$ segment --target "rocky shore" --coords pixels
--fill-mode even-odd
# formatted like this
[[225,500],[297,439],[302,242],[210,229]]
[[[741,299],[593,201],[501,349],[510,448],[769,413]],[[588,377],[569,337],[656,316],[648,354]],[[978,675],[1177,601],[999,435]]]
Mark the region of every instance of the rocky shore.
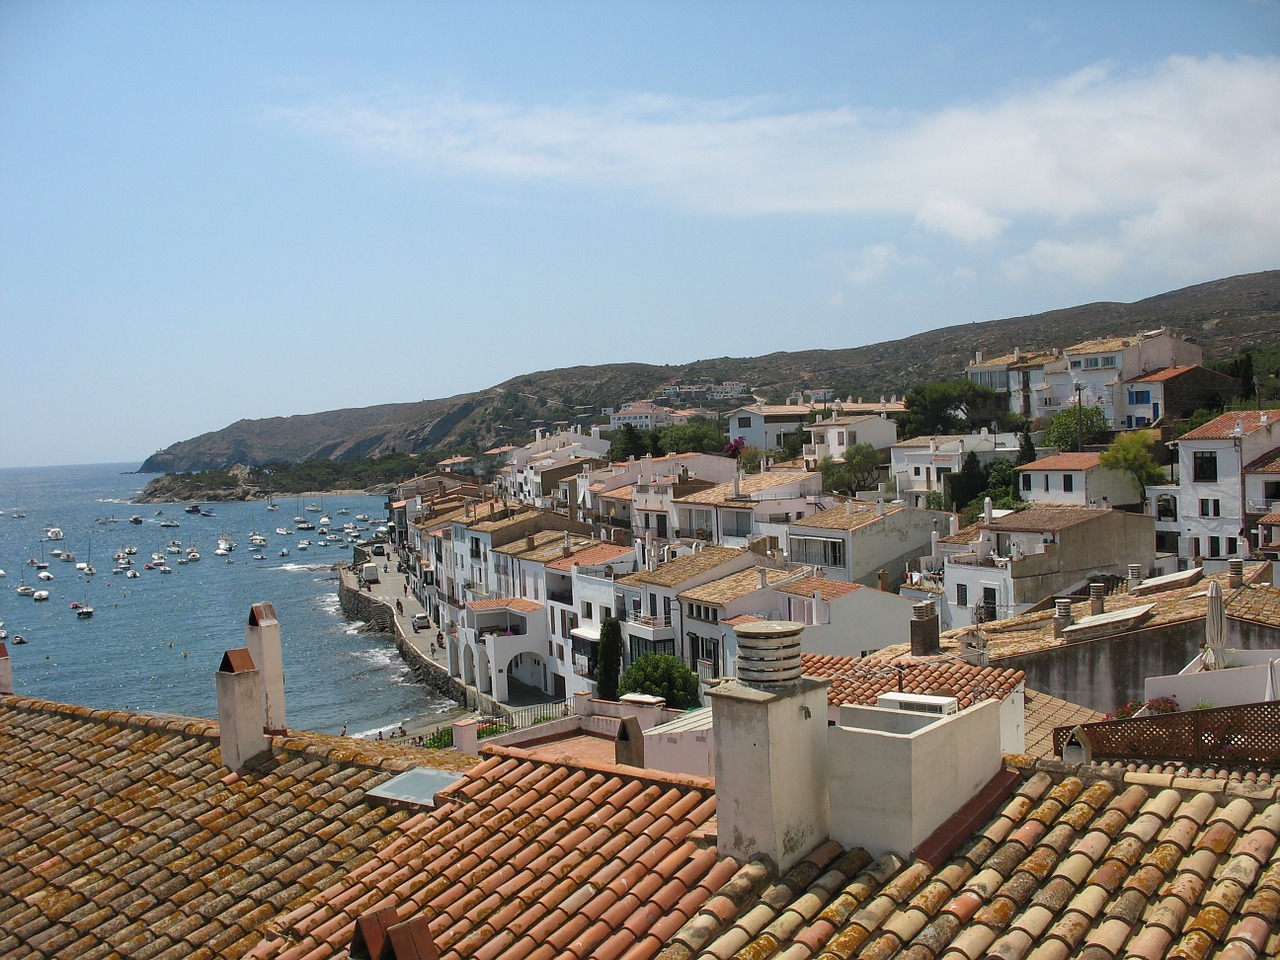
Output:
[[310,491],[298,494],[274,492],[244,482],[244,475],[234,468],[229,472],[238,481],[233,485],[212,487],[195,479],[190,475],[170,474],[150,480],[144,489],[132,502],[137,503],[233,502],[256,501],[266,501],[272,498],[312,498],[322,496],[363,495],[383,495],[389,491],[385,486],[367,489],[337,489]]

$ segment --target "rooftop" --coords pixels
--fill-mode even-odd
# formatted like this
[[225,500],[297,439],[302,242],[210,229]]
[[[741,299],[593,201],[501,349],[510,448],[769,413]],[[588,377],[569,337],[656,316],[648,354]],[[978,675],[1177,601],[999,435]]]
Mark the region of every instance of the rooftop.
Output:
[[892,692],[957,697],[961,710],[988,698],[1005,699],[1026,679],[1023,671],[990,666],[980,667],[965,662],[953,656],[922,658],[900,655],[892,663],[880,659],[801,653],[803,671],[806,676],[829,678],[828,699],[829,704],[853,704],[874,705],[880,693]]
[[867,588],[859,584],[818,576],[813,576],[781,585],[777,588],[779,592],[810,598],[817,592],[822,600],[830,602],[853,592]]
[[1072,471],[1091,469],[1100,465],[1101,453],[1091,452],[1082,452],[1078,453],[1068,452],[1045,457],[1015,468],[1019,470]]
[[750,568],[704,584],[679,594],[679,600],[716,605],[722,605],[759,591],[762,571],[767,584],[771,585],[796,576],[795,571],[773,569],[762,567],[750,567]]
[[[849,500],[832,508],[808,515],[791,523],[791,527],[850,531],[882,519],[878,504]],[[885,504],[883,516],[888,516],[908,508],[901,505],[891,505]]]
[[1207,423],[1184,434],[1178,440],[1232,439],[1236,434],[1236,426],[1240,425],[1241,435],[1248,435],[1275,423],[1280,419],[1280,411],[1272,410],[1242,410],[1228,412],[1220,415]]
[[615,582],[626,585],[649,585],[671,587],[677,586],[701,574],[712,570],[724,563],[740,555],[744,551],[736,548],[708,546],[692,554],[679,557],[662,563],[653,571],[641,570],[619,578]]
[[684,505],[732,506],[736,501],[746,501],[745,506],[757,495],[776,488],[801,483],[807,479],[818,478],[819,474],[788,471],[775,472],[771,471],[741,476],[735,484],[732,480],[677,498],[675,502]]
[[261,924],[362,867],[411,815],[367,796],[366,791],[419,763],[459,772],[475,764],[475,757],[316,734],[294,734],[273,740],[273,752],[237,775],[221,765],[217,723],[189,717],[133,715],[10,696],[0,697],[0,952],[5,956],[87,957],[143,956],[164,958],[241,957],[259,940]]

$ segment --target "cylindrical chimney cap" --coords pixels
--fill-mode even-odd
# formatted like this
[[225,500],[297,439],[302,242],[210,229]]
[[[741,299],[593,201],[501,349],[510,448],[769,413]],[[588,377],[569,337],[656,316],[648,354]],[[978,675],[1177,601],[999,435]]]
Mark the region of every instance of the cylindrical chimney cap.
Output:
[[737,675],[740,681],[760,687],[794,683],[800,679],[802,673],[799,637],[806,625],[797,621],[756,621],[735,626],[734,630],[738,640]]
[[935,605],[933,600],[925,600],[917,602],[913,606],[913,618],[919,620],[927,620],[935,615]]
[[1070,618],[1072,615],[1072,601],[1069,599],[1057,599],[1055,602],[1055,616],[1059,618]]

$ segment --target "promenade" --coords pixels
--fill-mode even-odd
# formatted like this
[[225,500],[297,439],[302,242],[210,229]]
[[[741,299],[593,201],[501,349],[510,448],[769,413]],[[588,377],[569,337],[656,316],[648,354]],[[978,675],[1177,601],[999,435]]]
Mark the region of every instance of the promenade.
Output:
[[[397,638],[397,644],[409,647],[418,654],[417,660],[428,668],[438,671],[441,677],[448,677],[447,654],[435,646],[435,639],[440,627],[434,621],[415,634],[412,624],[413,616],[427,613],[421,604],[407,588],[408,576],[397,571],[397,562],[394,557],[375,557],[369,557],[369,562],[376,562],[379,569],[379,580],[362,589],[360,580],[347,563],[340,566],[340,573],[344,586],[379,602]],[[450,726],[455,720],[478,715],[459,704],[456,710],[443,715],[437,720],[406,725],[406,739],[429,735],[440,728]],[[405,739],[394,735],[391,740]]]

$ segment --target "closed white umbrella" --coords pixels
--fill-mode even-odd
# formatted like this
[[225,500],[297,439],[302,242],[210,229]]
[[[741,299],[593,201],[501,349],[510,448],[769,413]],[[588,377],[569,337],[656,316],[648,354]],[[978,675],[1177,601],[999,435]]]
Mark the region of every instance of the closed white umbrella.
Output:
[[1278,699],[1277,694],[1274,672],[1274,666],[1277,661],[1270,658],[1267,663],[1267,678],[1263,701],[1270,701]]
[[1215,580],[1208,585],[1205,627],[1205,639],[1206,651],[1204,657],[1204,663],[1207,669],[1218,669],[1225,666],[1226,624],[1225,604],[1220,583]]

